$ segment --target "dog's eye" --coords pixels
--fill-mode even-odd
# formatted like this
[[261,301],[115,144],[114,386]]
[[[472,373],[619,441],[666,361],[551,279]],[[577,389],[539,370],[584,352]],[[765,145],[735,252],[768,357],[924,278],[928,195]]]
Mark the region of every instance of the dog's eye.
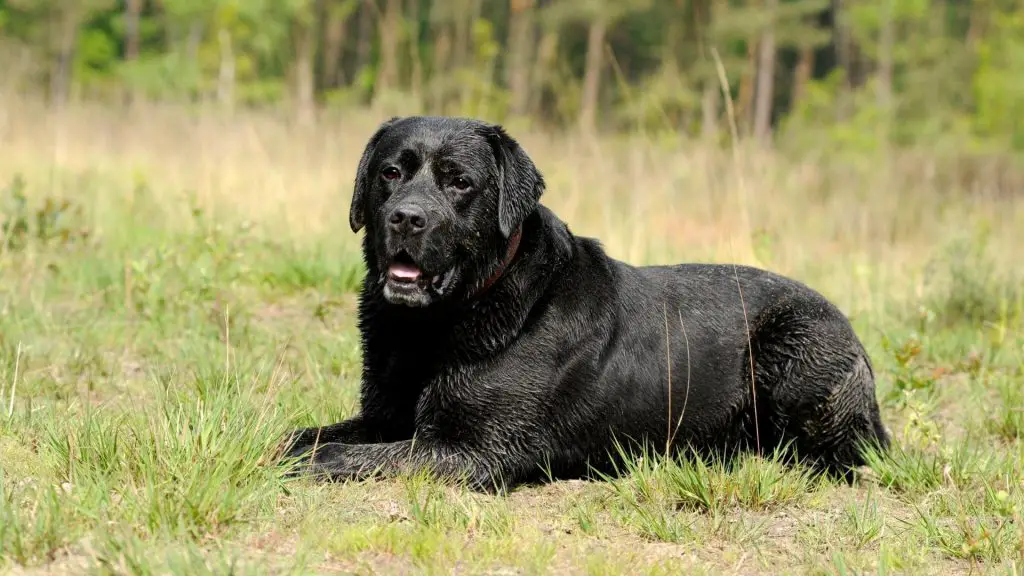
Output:
[[400,171],[394,167],[385,167],[381,172],[382,177],[386,180],[394,180],[400,177],[401,175]]
[[470,187],[470,182],[466,179],[462,177],[455,177],[452,182],[452,185],[456,188],[460,190],[464,190]]

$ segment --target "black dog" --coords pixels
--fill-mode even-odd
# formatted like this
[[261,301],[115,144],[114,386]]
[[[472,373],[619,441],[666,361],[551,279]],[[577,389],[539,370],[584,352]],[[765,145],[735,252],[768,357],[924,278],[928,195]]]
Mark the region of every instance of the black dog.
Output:
[[546,184],[530,158],[501,127],[469,119],[412,117],[385,122],[370,140],[359,162],[350,212],[351,230],[366,229],[362,247],[367,271],[358,310],[364,355],[360,414],[336,425],[300,430],[291,438],[287,456],[304,456],[305,470],[337,479],[426,468],[436,474],[462,476],[479,489],[505,488],[528,481],[585,476],[592,470],[610,472],[617,463],[617,446],[687,448],[718,454],[783,447],[820,470],[843,474],[863,463],[861,450],[868,442],[884,449],[890,441],[880,418],[870,360],[844,315],[821,295],[798,282],[755,268],[726,265],[631,266],[608,257],[596,240],[574,236],[539,200]]

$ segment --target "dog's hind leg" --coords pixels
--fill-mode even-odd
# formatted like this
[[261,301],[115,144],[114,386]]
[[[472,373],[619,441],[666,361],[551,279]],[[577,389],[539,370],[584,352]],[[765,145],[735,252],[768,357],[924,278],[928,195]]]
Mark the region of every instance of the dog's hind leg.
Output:
[[833,306],[821,300],[798,296],[782,300],[761,314],[752,336],[755,390],[757,395],[758,419],[761,434],[777,446],[787,444],[797,458],[820,470],[845,476],[854,468],[864,464],[862,450],[865,444],[873,444],[883,449],[889,445],[889,437],[882,423],[876,398],[874,377],[868,356],[845,317]]

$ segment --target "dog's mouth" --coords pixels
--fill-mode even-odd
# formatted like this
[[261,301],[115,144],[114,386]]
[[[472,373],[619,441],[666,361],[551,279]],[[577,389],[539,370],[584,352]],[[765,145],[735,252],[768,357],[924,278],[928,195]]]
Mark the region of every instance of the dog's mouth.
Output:
[[407,290],[418,289],[422,291],[432,290],[436,293],[441,294],[447,289],[454,274],[454,268],[448,270],[439,274],[432,275],[426,274],[416,261],[406,251],[402,250],[396,254],[387,270],[387,280],[392,287]]

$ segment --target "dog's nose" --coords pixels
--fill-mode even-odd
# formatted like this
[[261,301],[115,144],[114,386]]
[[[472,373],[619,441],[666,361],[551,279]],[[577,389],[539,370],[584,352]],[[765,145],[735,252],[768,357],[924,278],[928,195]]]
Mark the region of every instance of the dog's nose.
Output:
[[405,204],[395,208],[390,214],[389,218],[390,228],[395,232],[417,234],[423,231],[427,224],[426,214],[422,208],[414,204]]

